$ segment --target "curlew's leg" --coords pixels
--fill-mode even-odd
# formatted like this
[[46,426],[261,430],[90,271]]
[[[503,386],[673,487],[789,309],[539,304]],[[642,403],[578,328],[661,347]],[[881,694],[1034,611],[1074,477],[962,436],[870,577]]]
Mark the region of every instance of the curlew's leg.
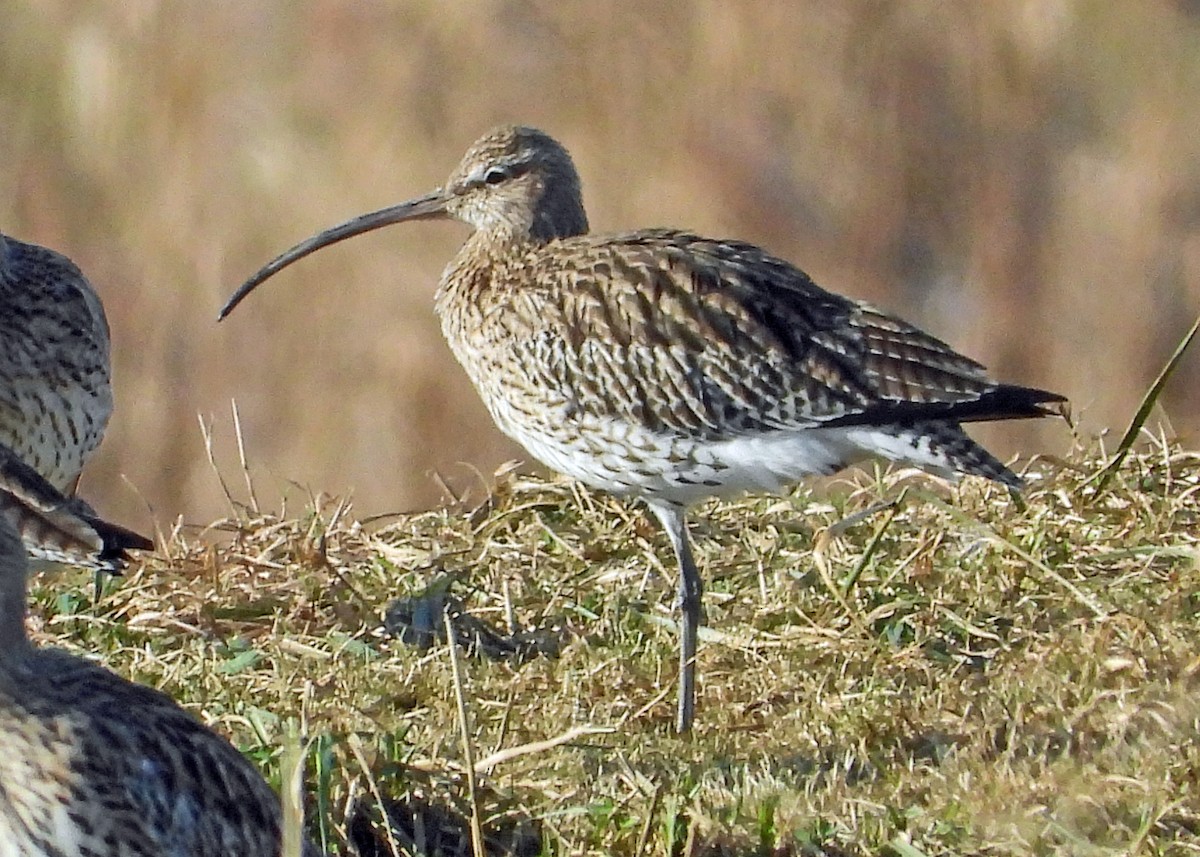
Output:
[[677,732],[686,733],[690,731],[694,717],[695,705],[695,663],[698,641],[698,631],[701,620],[701,601],[703,585],[693,558],[686,530],[685,509],[668,504],[650,504],[650,508],[660,520],[673,546],[679,566],[678,605],[681,611],[681,633],[678,702],[676,725]]

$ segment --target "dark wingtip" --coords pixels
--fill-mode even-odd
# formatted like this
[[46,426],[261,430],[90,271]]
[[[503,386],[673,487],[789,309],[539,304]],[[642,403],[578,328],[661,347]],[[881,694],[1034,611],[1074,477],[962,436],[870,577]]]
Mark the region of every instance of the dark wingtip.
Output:
[[908,424],[919,421],[946,420],[961,423],[1039,418],[1050,416],[1067,416],[1068,399],[1059,394],[1039,389],[1014,385],[1001,384],[980,394],[977,398],[957,401],[906,401],[882,400],[860,411],[823,422],[824,426],[855,425],[874,425],[887,423]]
[[94,520],[93,525],[103,541],[104,546],[98,557],[102,560],[115,560],[126,561],[130,559],[128,551],[132,550],[145,551],[155,551],[155,545],[154,541],[131,530],[104,521]]
[[1065,396],[1049,391],[1015,385],[1002,385],[986,397],[993,403],[997,413],[992,419],[1058,416],[1065,416],[1069,401]]
[[[1068,401],[1064,396],[1049,391],[1017,385],[1002,384],[982,394],[978,399],[939,405],[943,410],[943,416],[962,422],[1000,421],[1018,419],[1040,418],[1050,416],[1065,416],[1064,408]],[[934,418],[938,405],[927,409],[927,418]]]

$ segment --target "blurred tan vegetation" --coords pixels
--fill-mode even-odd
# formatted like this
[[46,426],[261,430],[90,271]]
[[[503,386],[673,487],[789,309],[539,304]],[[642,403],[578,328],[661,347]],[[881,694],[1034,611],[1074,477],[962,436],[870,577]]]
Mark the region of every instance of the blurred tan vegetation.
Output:
[[[594,229],[670,225],[752,240],[799,264],[830,289],[875,301],[932,330],[1003,377],[1067,393],[1086,431],[1123,427],[1142,393],[1200,307],[1200,6],[1194,2],[1074,0],[959,4],[812,0],[758,4],[503,2],[206,2],[7,0],[0,36],[0,230],[65,252],[80,264],[104,295],[114,335],[119,410],[82,490],[108,516],[134,525],[209,520],[226,507],[205,453],[197,415],[212,423],[217,458],[229,465],[236,457],[229,402],[236,398],[256,481],[268,497],[291,480],[316,492],[352,493],[361,514],[427,507],[443,495],[435,470],[461,491],[520,451],[500,438],[441,339],[430,301],[439,274],[465,235],[460,226],[419,224],[378,233],[321,253],[271,282],[219,327],[215,311],[240,281],[277,252],[326,225],[433,188],[478,134],[502,120],[540,125],[568,145],[580,169]],[[980,434],[1002,454],[1066,451],[1071,442],[1061,424],[986,428]],[[1181,435],[1200,428],[1199,365],[1192,357],[1166,392],[1165,412]]]

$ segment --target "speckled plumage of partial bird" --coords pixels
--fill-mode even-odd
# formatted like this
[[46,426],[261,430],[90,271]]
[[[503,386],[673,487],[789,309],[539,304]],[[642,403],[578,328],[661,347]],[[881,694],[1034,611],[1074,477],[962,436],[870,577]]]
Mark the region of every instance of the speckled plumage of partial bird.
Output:
[[85,462],[99,445],[112,413],[109,327],[98,295],[78,268],[68,258],[52,250],[0,235],[0,441],[63,493],[72,493]]
[[[27,559],[19,533],[31,532],[71,553],[94,553],[119,560],[128,532],[82,512],[10,451],[0,446],[0,857],[279,857],[281,845],[281,803],[255,768],[229,743],[159,691],[127,681],[96,664],[61,651],[33,646],[25,629]],[[309,844],[303,854],[314,857],[321,853]]]
[[[0,442],[63,494],[73,495],[84,465],[101,441],[112,411],[109,327],[98,295],[76,265],[55,251],[0,234]],[[116,561],[92,562],[86,554],[59,555],[26,538],[26,546],[32,557],[115,570]],[[153,549],[152,541],[130,533],[127,548]],[[95,514],[81,499],[71,499],[78,512],[87,515]]]
[[243,285],[222,310],[222,318],[257,285],[287,265],[328,244],[392,223],[425,218],[455,218],[475,228],[443,275],[434,301],[446,338],[500,428],[546,465],[600,489],[643,500],[661,521],[672,543],[680,569],[679,600],[683,616],[677,729],[689,730],[694,713],[694,669],[702,587],[686,534],[685,511],[700,499],[752,490],[779,491],[804,476],[830,473],[868,455],[909,463],[946,476],[976,474],[1018,489],[1022,480],[963,432],[961,422],[1044,416],[1062,397],[1046,391],[994,382],[980,365],[926,333],[871,306],[822,290],[801,270],[753,245],[663,229],[590,236],[577,172],[566,150],[548,135],[532,128],[505,126],[492,131],[473,144],[443,187],[417,199],[352,219],[303,242],[274,260]]

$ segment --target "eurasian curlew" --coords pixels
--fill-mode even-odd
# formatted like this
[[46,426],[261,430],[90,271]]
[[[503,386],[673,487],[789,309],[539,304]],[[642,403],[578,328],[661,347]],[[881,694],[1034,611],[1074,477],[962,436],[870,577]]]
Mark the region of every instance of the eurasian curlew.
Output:
[[980,365],[926,333],[867,304],[824,291],[799,269],[751,244],[662,229],[589,236],[579,177],[565,148],[535,128],[505,126],[491,131],[472,145],[443,187],[413,200],[353,219],[306,240],[269,263],[238,289],[220,313],[223,319],[257,284],[320,247],[387,225],[415,219],[454,218],[475,229],[443,274],[434,302],[445,336],[500,429],[551,468],[620,496],[641,498],[661,522],[677,554],[682,622],[677,729],[687,732],[693,720],[695,657],[703,589],[686,533],[685,511],[698,500],[750,490],[777,491],[807,475],[830,473],[871,454],[950,476],[973,473],[1018,489],[1022,480],[963,432],[961,422],[1044,416],[1061,395],[994,382]]
[[[19,533],[34,530],[71,552],[94,552],[106,558],[120,559],[129,533],[78,511],[63,495],[7,449],[0,447],[0,857],[63,857],[68,854],[101,857],[229,857],[279,857],[281,846],[281,810],[277,797],[251,763],[230,744],[160,692],[125,680],[100,666],[61,651],[33,646],[25,630],[27,559]],[[321,853],[309,844],[303,854],[315,857]]]
[[[0,444],[36,471],[62,494],[73,495],[85,463],[100,443],[112,412],[109,327],[99,297],[77,266],[58,252],[0,234]],[[26,547],[35,558],[93,565],[82,554],[56,556],[26,537]],[[152,550],[152,541],[139,536],[125,547]],[[85,515],[95,514],[81,499],[71,499],[77,511]],[[95,567],[114,570],[115,562],[105,562]]]

